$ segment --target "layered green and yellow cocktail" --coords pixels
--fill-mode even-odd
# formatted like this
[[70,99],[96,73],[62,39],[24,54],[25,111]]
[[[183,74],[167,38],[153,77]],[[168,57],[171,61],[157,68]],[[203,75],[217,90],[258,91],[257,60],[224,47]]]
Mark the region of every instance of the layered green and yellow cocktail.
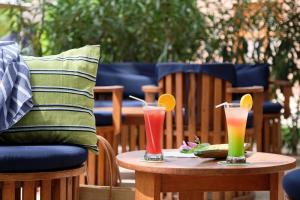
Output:
[[248,114],[249,110],[251,110],[252,104],[252,98],[249,94],[244,96],[243,96],[240,103],[230,103],[225,105],[225,112],[227,125],[228,139],[228,154],[227,159],[226,159],[228,163],[246,163],[244,145],[246,126]]
[[247,118],[248,114],[248,110],[245,108],[240,107],[240,104],[229,104],[225,106],[225,112],[227,125],[228,139],[228,153],[227,162],[232,163],[245,161],[244,150],[244,142],[246,126]]

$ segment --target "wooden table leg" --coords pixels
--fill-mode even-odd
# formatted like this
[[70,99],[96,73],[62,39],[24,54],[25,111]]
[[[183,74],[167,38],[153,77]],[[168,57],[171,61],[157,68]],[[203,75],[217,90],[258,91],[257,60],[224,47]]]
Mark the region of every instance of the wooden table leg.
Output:
[[160,174],[146,173],[136,171],[135,175],[136,181],[135,200],[158,200],[160,199],[161,183],[161,176]]
[[179,200],[203,200],[204,198],[204,193],[199,191],[189,191],[187,192],[179,192]]
[[270,175],[270,200],[282,200],[284,199],[284,195],[282,186],[282,182],[283,172],[278,172],[280,173],[275,173]]

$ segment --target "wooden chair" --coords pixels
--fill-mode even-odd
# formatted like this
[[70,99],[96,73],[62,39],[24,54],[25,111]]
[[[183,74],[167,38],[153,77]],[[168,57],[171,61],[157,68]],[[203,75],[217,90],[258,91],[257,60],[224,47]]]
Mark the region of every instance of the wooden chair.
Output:
[[113,199],[132,200],[134,199],[135,191],[135,189],[133,185],[130,186],[122,184],[121,181],[119,168],[116,162],[115,152],[110,144],[105,138],[101,136],[97,136],[98,138],[98,148],[103,148],[104,152],[105,150],[105,155],[108,161],[109,167],[108,175],[109,179],[109,186],[84,185],[80,185],[80,199],[83,200],[107,200]]
[[[9,173],[0,173],[0,179],[2,200],[21,200],[19,199],[28,200],[35,200],[38,194],[39,199],[44,200],[63,200],[67,199],[74,200],[79,200],[79,175],[83,174],[85,170],[85,166],[81,166],[81,167],[74,169],[51,172],[22,173],[13,174]],[[36,193],[39,189],[40,193]]]
[[[289,99],[291,95],[291,84],[287,81],[270,81],[269,78],[270,77],[269,64],[261,64],[236,64],[235,66],[237,75],[236,86],[251,86],[258,85],[264,87],[263,114],[263,119],[262,117],[263,125],[262,146],[261,150],[267,152],[281,153],[281,127],[280,120],[282,107],[284,111],[283,115],[286,119],[290,114]],[[270,100],[270,90],[275,88],[279,88],[282,92],[284,96],[284,102],[282,106],[280,103],[275,103]]]
[[[96,119],[96,129],[97,135],[102,136],[108,140],[113,147],[114,151],[117,152],[119,142],[119,138],[121,127],[121,115],[123,92],[123,86],[96,86],[94,89],[95,99],[101,99],[100,96],[103,95],[107,96],[111,96],[112,108],[108,110],[99,110],[95,107],[94,112]],[[86,181],[82,175],[81,179],[81,183],[84,183],[92,185],[108,185],[109,181],[108,172],[109,168],[107,160],[104,155],[104,151],[102,146],[99,146],[99,152],[97,157],[93,152],[89,152],[87,166],[87,170],[89,175]]]
[[[141,63],[125,62],[123,63],[115,63],[105,64],[103,63],[99,65],[99,72],[97,78],[96,86],[122,85],[124,88],[123,92],[122,111],[122,122],[120,138],[121,146],[121,151],[124,152],[129,150],[144,149],[145,147],[144,132],[144,122],[142,110],[142,103],[128,98],[129,94],[140,98],[144,98],[144,94],[141,89],[141,85],[156,84],[155,68],[155,64],[149,63]],[[105,100],[103,101],[96,101],[97,110],[101,111],[106,111],[111,110],[112,105]],[[118,151],[114,149],[116,152]]]
[[[231,102],[233,93],[252,93],[255,104],[253,108],[254,123],[256,127],[247,130],[247,134],[246,142],[256,142],[258,150],[262,148],[262,136],[261,132],[262,128],[262,111],[263,87],[232,88],[232,84],[229,80],[225,80],[219,77],[225,74],[232,78],[233,83],[235,74],[233,65],[229,64],[208,64],[204,65],[177,63],[169,64],[158,64],[158,77],[160,75],[159,86],[144,86],[143,88],[147,102],[154,99],[153,95],[157,92],[161,94],[166,93],[172,94],[176,99],[176,107],[173,112],[166,113],[165,128],[163,143],[163,148],[177,148],[181,145],[183,140],[195,141],[195,136],[199,137],[202,143],[218,144],[227,142],[227,136],[225,116],[223,109],[215,109],[215,105],[219,104],[226,101]],[[214,199],[237,199],[242,197],[245,199],[251,199],[253,193],[243,192],[231,192],[221,193],[217,192],[212,194]],[[162,71],[172,71],[168,73],[159,72],[164,68],[170,68]],[[215,72],[210,72],[213,67]],[[171,199],[170,194],[168,194],[168,198]],[[218,76],[211,74],[216,73]]]
[[[135,63],[119,63],[105,64],[101,63],[98,70],[95,92],[95,107],[94,111],[96,118],[97,130],[97,134],[105,137],[111,144],[113,146],[114,152],[118,153],[118,146],[121,142],[121,151],[135,150],[137,147],[143,149],[145,148],[145,132],[143,115],[142,110],[142,103],[128,99],[128,95],[132,95],[143,98],[143,94],[140,85],[154,83],[154,77],[155,64]],[[89,178],[85,183],[93,185],[108,185],[107,161],[102,167],[104,156],[100,146],[99,158],[92,154],[89,155],[88,163]],[[109,92],[113,92],[112,105],[108,99],[110,95],[103,96],[103,94]],[[106,120],[108,119],[113,119],[113,121]],[[110,85],[121,85],[119,86],[113,86]],[[81,182],[84,182],[83,177]],[[137,146],[137,139],[139,143]]]
[[[160,79],[158,87],[154,86],[144,86],[143,90],[148,101],[154,99],[153,96],[156,92],[163,93],[169,93],[174,95],[176,99],[176,108],[173,113],[166,113],[165,148],[177,148],[181,145],[183,140],[187,139],[193,141],[196,136],[200,138],[201,142],[208,142],[212,144],[226,142],[226,125],[224,111],[221,109],[215,109],[215,105],[226,101],[231,102],[233,93],[252,93],[255,104],[253,108],[255,128],[246,131],[254,137],[248,139],[256,141],[258,149],[261,148],[261,133],[262,109],[263,87],[233,88],[231,83],[218,77],[204,73],[192,72],[192,70],[182,71],[177,70],[176,72],[165,75]],[[233,77],[234,77],[233,65],[229,64],[216,64],[220,74],[231,72]],[[189,64],[166,64],[166,66],[171,68],[175,66],[186,65],[188,68]],[[198,67],[204,66],[206,68],[213,67],[213,64],[209,65],[194,65]],[[162,63],[160,67],[165,67]]]
[[[263,115],[263,106],[262,108],[263,100],[263,91],[264,91],[263,87],[259,86],[252,86],[250,87],[237,87],[227,88],[227,93],[232,96],[236,94],[241,95],[239,94],[244,94],[249,93],[252,95],[253,99],[253,112],[250,112],[248,116],[246,133],[246,141],[250,142],[252,148],[255,141],[257,151],[263,151],[263,132],[262,128],[263,124],[262,125]],[[251,125],[249,127],[249,120]]]
[[[79,200],[79,176],[84,173],[86,167],[85,163],[87,156],[87,150],[83,148],[75,146],[57,145],[24,145],[20,146],[1,146],[1,153],[6,156],[1,156],[0,189],[0,199],[5,200],[32,200],[36,199],[47,200],[64,200],[68,199],[73,200]],[[65,158],[64,162],[61,158]],[[43,162],[46,158],[47,162]],[[79,159],[74,159],[74,157]]]
[[[264,109],[263,120],[263,131],[264,135],[263,140],[263,151],[266,152],[281,153],[282,146],[281,129],[281,118],[282,114],[286,119],[290,116],[290,108],[289,104],[290,102],[290,98],[292,95],[292,85],[289,81],[279,80],[272,80],[274,81],[269,80],[271,87],[274,87],[280,89],[284,96],[284,100],[282,108],[283,108],[283,115],[280,111],[278,112],[266,112]],[[270,90],[266,90],[264,95],[265,97],[265,101],[270,101]]]

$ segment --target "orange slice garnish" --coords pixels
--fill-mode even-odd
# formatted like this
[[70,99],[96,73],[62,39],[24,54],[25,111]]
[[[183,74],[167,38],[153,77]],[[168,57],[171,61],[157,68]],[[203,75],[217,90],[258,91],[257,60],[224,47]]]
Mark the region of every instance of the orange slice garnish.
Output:
[[163,95],[159,96],[158,102],[158,106],[165,107],[166,109],[166,111],[171,111],[175,108],[176,102],[176,101],[173,95],[169,94],[161,94]]
[[243,109],[244,108],[248,109],[249,112],[252,108],[253,104],[252,96],[250,94],[246,94],[244,95],[243,95],[240,101],[240,105]]

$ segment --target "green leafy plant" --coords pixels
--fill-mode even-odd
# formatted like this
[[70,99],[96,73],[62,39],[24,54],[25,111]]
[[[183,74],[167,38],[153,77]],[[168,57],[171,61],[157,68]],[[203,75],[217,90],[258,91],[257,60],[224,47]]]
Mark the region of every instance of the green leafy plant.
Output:
[[220,2],[215,2],[214,5],[218,12],[219,16],[211,15],[206,15],[210,25],[209,32],[209,37],[204,48],[207,54],[199,54],[200,59],[208,61],[215,61],[239,63],[269,63],[272,67],[272,76],[277,79],[287,80],[289,74],[293,83],[300,79],[300,71],[297,65],[297,59],[299,59],[300,53],[299,44],[300,46],[300,19],[299,4],[295,1],[291,0],[275,1],[265,1],[260,0],[255,3],[244,0],[240,0],[234,5],[232,9],[225,8]]
[[107,62],[130,61],[146,62],[167,61],[183,61],[194,60],[196,57],[196,53],[201,41],[206,38],[206,24],[203,16],[196,6],[196,0],[188,0],[184,1],[178,0],[147,0],[143,1],[135,0],[94,0],[88,2],[84,0],[74,1],[57,0],[54,4],[46,4],[45,22],[44,31],[47,42],[45,45],[45,53],[57,53],[64,50],[88,44],[100,43],[102,47],[102,58]]

